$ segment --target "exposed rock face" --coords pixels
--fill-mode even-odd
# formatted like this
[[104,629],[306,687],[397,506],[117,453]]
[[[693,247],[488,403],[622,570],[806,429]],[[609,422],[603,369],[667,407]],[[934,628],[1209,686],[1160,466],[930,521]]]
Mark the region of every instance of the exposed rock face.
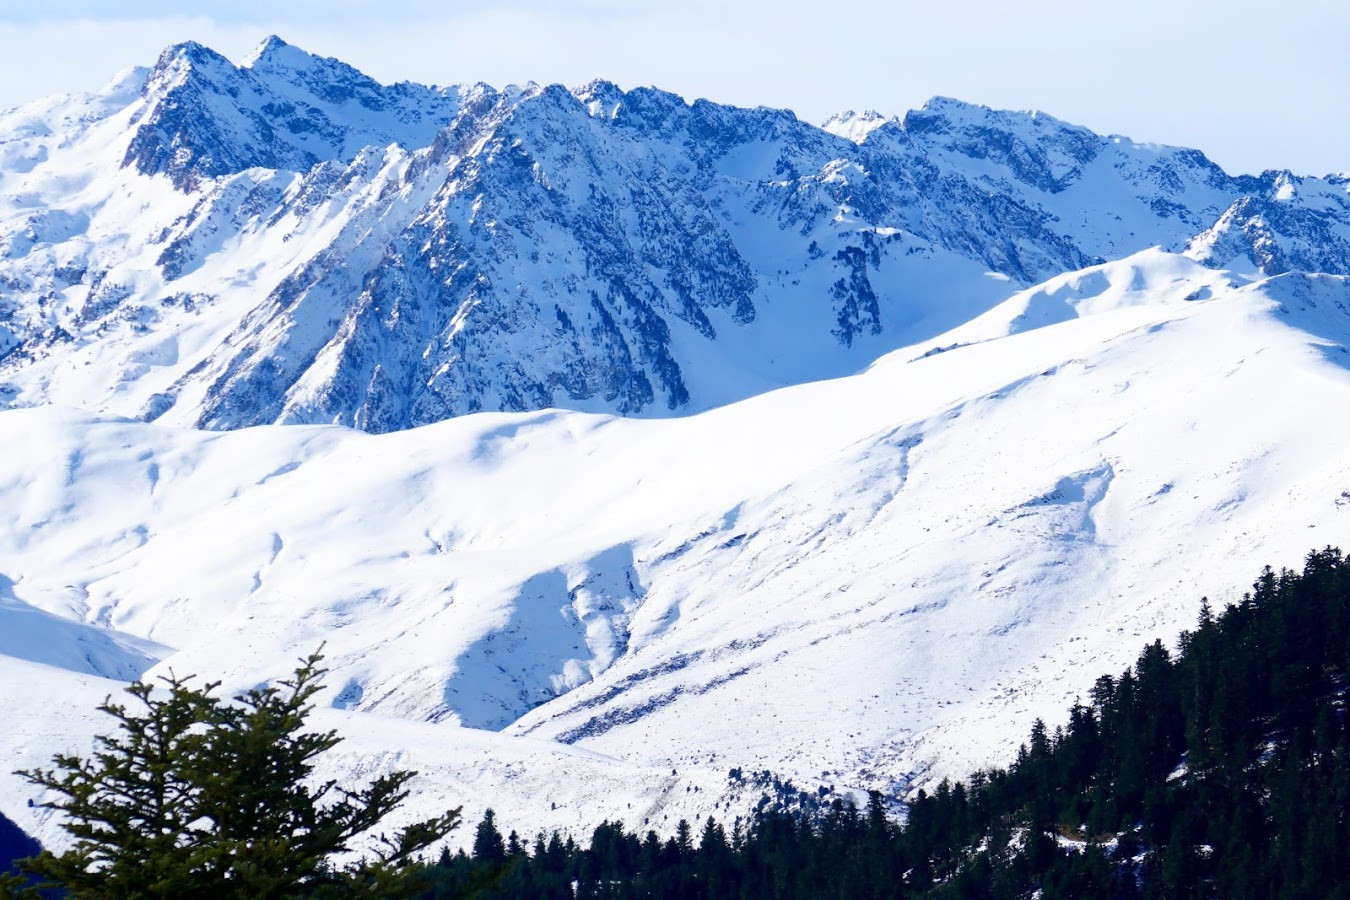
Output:
[[779,109],[741,109],[598,81],[583,88],[381,85],[339,61],[317,58],[272,37],[240,66],[195,43],[168,48],[152,70],[133,73],[100,94],[31,105],[0,118],[0,202],[10,211],[0,228],[0,404],[63,403],[216,429],[270,422],[337,422],[376,432],[401,429],[469,412],[562,406],[630,415],[678,414],[724,403],[771,387],[854,372],[884,352],[949,328],[1006,296],[1006,280],[1022,286],[1158,244],[1209,264],[1262,271],[1350,272],[1350,198],[1344,178],[1230,177],[1198,152],[1107,138],[1037,113],[1000,112],[940,98],[900,119],[844,114],[818,129]]

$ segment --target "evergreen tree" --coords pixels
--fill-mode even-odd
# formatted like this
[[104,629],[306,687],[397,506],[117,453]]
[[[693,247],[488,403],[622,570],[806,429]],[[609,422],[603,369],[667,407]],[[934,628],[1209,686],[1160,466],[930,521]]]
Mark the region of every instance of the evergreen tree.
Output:
[[341,741],[334,732],[304,731],[324,671],[316,652],[277,687],[250,690],[228,705],[214,695],[217,683],[193,688],[190,678],[167,677],[164,691],[139,681],[126,688],[135,704],[105,703],[99,708],[117,721],[114,733],[100,738],[92,759],[58,754],[51,769],[20,772],[29,781],[58,795],[43,805],[63,813],[74,844],[62,854],[45,852],[22,863],[25,870],[75,897],[164,897],[197,896],[265,898],[320,894],[334,896],[400,896],[412,893],[417,869],[407,863],[458,823],[458,809],[408,827],[387,838],[381,835],[374,855],[340,868],[333,857],[348,851],[406,799],[412,772],[392,772],[355,791],[337,787],[336,782],[312,782],[315,759]]
[[506,849],[502,836],[496,826],[494,810],[488,808],[476,828],[473,849],[473,857],[475,861],[495,865],[500,864],[506,860]]

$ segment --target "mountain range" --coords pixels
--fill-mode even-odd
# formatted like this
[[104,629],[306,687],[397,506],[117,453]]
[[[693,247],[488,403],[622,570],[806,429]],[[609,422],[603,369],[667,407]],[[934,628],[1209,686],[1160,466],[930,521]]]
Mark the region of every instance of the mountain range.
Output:
[[[817,128],[783,109],[742,109],[599,81],[578,88],[390,85],[271,37],[239,65],[198,44],[177,45],[94,94],[45,100],[0,114],[0,710],[15,726],[0,745],[7,770],[85,746],[103,724],[93,706],[125,680],[174,669],[245,688],[276,678],[322,642],[331,668],[328,720],[350,737],[328,765],[340,777],[411,765],[425,778],[409,816],[453,802],[495,807],[506,826],[582,828],[606,817],[661,828],[715,810],[746,813],[764,791],[907,791],[1010,755],[1034,717],[1054,718],[1099,675],[1131,663],[1145,639],[1170,639],[1194,620],[1201,598],[1234,599],[1222,572],[1296,563],[1310,547],[1342,541],[1350,515],[1341,409],[1350,397],[1350,176],[1229,175],[1199,152],[1099,135],[1040,113],[1005,112],[940,98],[898,118],[846,112]],[[62,837],[19,780],[0,775],[0,811],[49,843]]]

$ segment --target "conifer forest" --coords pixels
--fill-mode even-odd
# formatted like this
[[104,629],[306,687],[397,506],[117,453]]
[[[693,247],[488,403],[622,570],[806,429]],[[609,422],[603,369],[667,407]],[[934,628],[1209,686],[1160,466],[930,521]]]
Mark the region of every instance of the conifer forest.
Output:
[[1309,555],[1302,572],[1264,570],[1242,602],[1217,613],[1203,602],[1196,627],[1183,635],[1175,652],[1154,641],[1124,673],[1102,675],[1061,727],[1036,724],[1013,763],[917,794],[902,825],[890,819],[878,794],[862,809],[837,800],[812,817],[769,810],[750,823],[682,823],[676,836],[664,840],[613,821],[599,824],[585,846],[556,835],[503,839],[491,816],[478,824],[472,854],[445,855],[428,870],[431,897],[554,898],[1045,898],[1350,898],[1350,729],[1346,717],[1347,668],[1350,664],[1350,560],[1330,548]]
[[[222,896],[258,896],[257,885],[275,882],[281,889],[265,896],[393,896],[498,900],[750,900],[750,898],[1350,898],[1350,723],[1346,722],[1347,667],[1350,666],[1350,561],[1337,548],[1310,553],[1302,571],[1263,571],[1241,602],[1216,612],[1203,601],[1195,628],[1183,634],[1175,651],[1156,641],[1143,648],[1133,666],[1118,674],[1102,674],[1062,725],[1037,722],[1010,765],[917,791],[898,820],[874,791],[863,807],[837,797],[790,803],[767,796],[751,821],[680,823],[674,836],[642,833],[621,822],[600,822],[585,841],[497,822],[491,810],[475,826],[470,849],[436,858],[389,857],[398,865],[371,879],[368,867],[342,872],[312,853],[302,869],[263,877],[256,866],[247,871],[229,862],[253,850],[250,838],[225,851],[209,821],[182,822],[183,837],[136,842],[141,864],[176,873],[161,889],[130,867],[99,818],[117,807],[84,804],[84,793],[62,808],[86,818],[72,824],[88,843],[64,855],[17,862],[28,881],[8,875],[4,885],[17,896],[105,896],[92,869],[95,857],[143,896],[177,896],[183,885]],[[300,688],[290,697],[257,694],[253,705],[275,705],[286,717],[275,731],[306,760],[331,744],[332,736],[299,734],[319,670],[316,655],[297,673]],[[218,718],[244,723],[205,692],[185,695]],[[66,767],[94,786],[103,777],[96,764]],[[418,839],[421,846],[457,823],[456,811]],[[33,852],[20,832],[3,845],[9,856]],[[182,713],[174,732],[190,742],[195,730]]]

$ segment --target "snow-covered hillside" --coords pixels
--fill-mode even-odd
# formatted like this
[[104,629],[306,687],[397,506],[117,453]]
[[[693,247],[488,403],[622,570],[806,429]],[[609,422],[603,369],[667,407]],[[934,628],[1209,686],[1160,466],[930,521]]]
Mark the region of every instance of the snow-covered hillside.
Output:
[[604,818],[669,830],[680,817],[745,814],[780,777],[803,789],[904,791],[1008,756],[1037,715],[1055,721],[1098,675],[1128,665],[1146,639],[1171,639],[1196,616],[1200,596],[1231,600],[1261,564],[1295,565],[1310,547],[1344,543],[1350,526],[1349,425],[1337,414],[1350,399],[1350,183],[1343,177],[1229,176],[1198,152],[1102,136],[1039,113],[1002,112],[940,98],[899,118],[845,112],[817,128],[782,110],[732,108],[646,88],[380,85],[351,68],[270,39],[239,66],[196,43],[177,46],[92,95],[45,100],[0,115],[0,721],[0,811],[50,843],[63,838],[13,771],[89,745],[107,724],[94,707],[128,679],[174,669],[245,688],[279,677],[322,642],[332,671],[321,720],[349,736],[324,774],[351,779],[402,766],[424,772],[408,815],[492,805],[507,828],[584,828]]
[[[859,375],[779,389],[685,418],[643,419],[560,411],[479,414],[379,436],[334,426],[269,426],[213,433],[43,405],[0,412],[0,635],[1,711],[16,726],[0,736],[7,771],[86,744],[102,723],[91,707],[140,666],[200,673],[238,689],[285,673],[297,657],[326,641],[334,722],[352,737],[333,769],[348,776],[408,765],[427,773],[411,813],[465,801],[471,816],[491,804],[508,827],[581,826],[605,817],[669,828],[680,815],[745,812],[762,788],[728,779],[730,769],[771,770],[804,788],[905,790],[917,782],[1008,756],[1035,716],[1056,720],[1099,674],[1128,665],[1146,638],[1170,638],[1194,620],[1202,594],[1222,602],[1262,563],[1296,564],[1310,546],[1343,542],[1350,519],[1345,459],[1350,426],[1332,412],[1350,403],[1350,288],[1343,276],[1290,274],[1252,280],[1158,249],[1016,290],[973,320],[883,357]],[[25,806],[29,788],[0,775],[0,810],[51,841],[56,826]]]
[[98,94],[39,102],[0,116],[0,405],[64,404],[112,415],[220,429],[267,423],[337,423],[381,433],[477,411],[577,410],[647,416],[689,414],[787,385],[853,373],[888,351],[931,338],[989,309],[1015,288],[1156,246],[1242,272],[1350,272],[1350,198],[1344,178],[1301,178],[1286,172],[1232,178],[1198,152],[1103,137],[1039,113],[1001,112],[940,98],[898,119],[844,113],[819,129],[780,109],[741,109],[598,81],[580,88],[381,85],[336,60],[319,59],[273,37],[238,66],[197,43],[169,47],[151,69],[127,72]]

